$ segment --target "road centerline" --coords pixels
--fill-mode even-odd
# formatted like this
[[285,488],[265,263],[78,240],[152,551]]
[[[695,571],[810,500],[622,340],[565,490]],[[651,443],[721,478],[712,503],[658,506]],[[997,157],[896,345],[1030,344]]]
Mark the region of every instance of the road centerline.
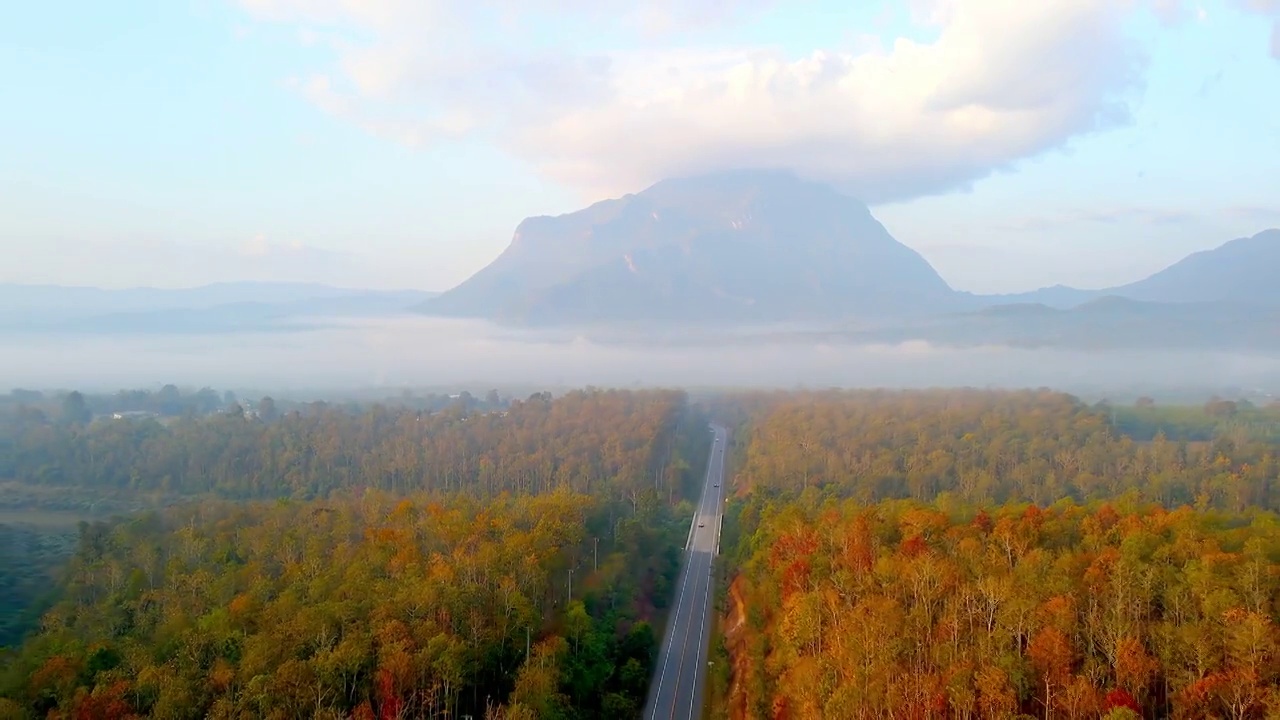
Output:
[[[707,641],[707,618],[712,606],[714,556],[718,551],[723,512],[724,453],[727,442],[727,431],[722,426],[713,426],[714,440],[707,462],[707,470],[686,543],[684,564],[672,619],[665,630],[661,662],[654,679],[644,717],[650,720],[692,720],[697,717],[707,671],[703,664]],[[675,659],[675,676],[670,674]]]

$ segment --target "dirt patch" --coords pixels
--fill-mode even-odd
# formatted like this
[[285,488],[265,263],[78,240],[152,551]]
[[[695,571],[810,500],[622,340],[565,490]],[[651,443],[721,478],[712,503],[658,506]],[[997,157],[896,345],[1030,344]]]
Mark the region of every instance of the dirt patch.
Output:
[[747,716],[747,697],[741,681],[748,675],[749,658],[745,645],[746,616],[745,605],[742,595],[741,578],[735,578],[731,583],[728,590],[728,611],[724,621],[724,632],[725,646],[730,657],[731,670],[726,701],[727,717],[731,720],[745,720]]

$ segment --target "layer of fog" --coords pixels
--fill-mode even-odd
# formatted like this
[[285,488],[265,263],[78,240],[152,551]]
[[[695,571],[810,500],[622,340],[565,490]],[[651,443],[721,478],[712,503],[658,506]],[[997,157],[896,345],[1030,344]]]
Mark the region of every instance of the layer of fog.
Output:
[[782,339],[764,342],[718,337],[706,343],[596,342],[566,333],[552,336],[506,330],[482,323],[406,318],[293,332],[198,335],[67,336],[29,335],[0,337],[0,383],[0,387],[107,389],[149,387],[170,382],[187,386],[274,388],[280,391],[327,388],[393,387],[606,386],[654,385],[696,387],[914,387],[947,386],[1053,387],[1067,390],[1148,387],[1238,387],[1268,392],[1280,390],[1280,358],[1217,353],[1103,352],[993,348],[958,350],[913,343],[896,346],[857,346]]

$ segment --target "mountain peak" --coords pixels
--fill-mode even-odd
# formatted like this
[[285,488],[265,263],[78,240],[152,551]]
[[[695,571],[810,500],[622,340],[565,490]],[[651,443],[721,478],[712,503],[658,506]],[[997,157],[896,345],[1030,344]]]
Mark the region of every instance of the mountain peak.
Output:
[[614,319],[659,320],[703,318],[760,321],[797,320],[936,308],[956,295],[921,256],[894,240],[863,203],[820,183],[803,180],[788,171],[763,169],[731,171],[663,180],[647,189],[561,216],[528,218],[519,225],[511,245],[496,261],[458,287],[423,307],[428,313],[552,322]]

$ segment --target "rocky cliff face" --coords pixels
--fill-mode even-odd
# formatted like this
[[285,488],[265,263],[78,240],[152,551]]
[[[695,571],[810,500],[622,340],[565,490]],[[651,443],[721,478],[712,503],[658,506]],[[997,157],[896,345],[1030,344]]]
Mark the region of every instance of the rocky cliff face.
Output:
[[893,239],[863,204],[824,185],[802,181],[784,172],[727,173],[661,182],[640,193],[599,203],[566,216],[529,218],[519,225],[511,244],[499,258],[464,283],[420,308],[430,314],[549,324],[588,321],[790,321],[922,313],[945,309],[959,297],[920,255]]

